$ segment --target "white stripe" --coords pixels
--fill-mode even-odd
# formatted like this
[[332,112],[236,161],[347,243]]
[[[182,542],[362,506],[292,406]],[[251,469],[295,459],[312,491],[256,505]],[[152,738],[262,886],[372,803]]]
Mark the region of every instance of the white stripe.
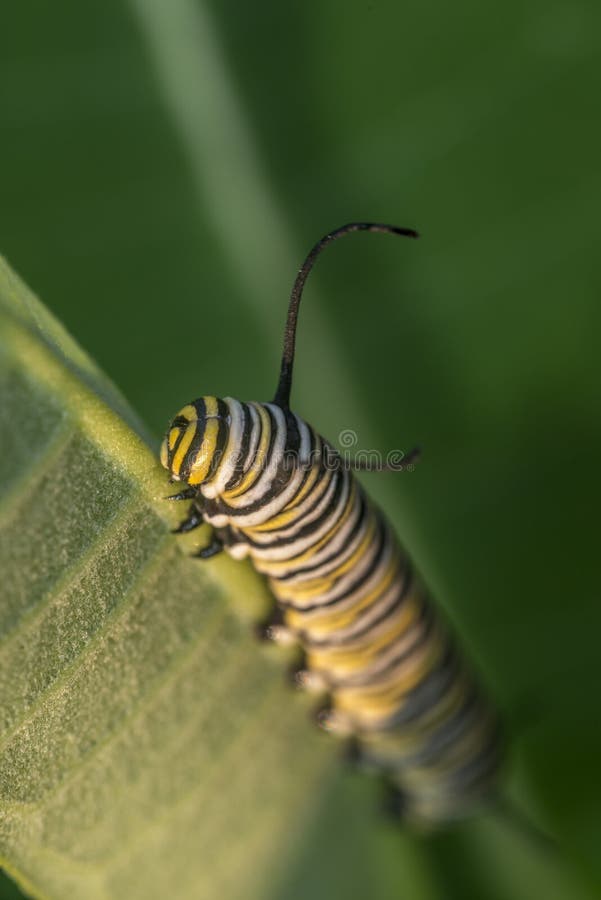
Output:
[[[322,648],[327,651],[338,652],[351,652],[364,644],[368,645],[380,637],[385,632],[393,628],[398,617],[404,614],[403,606],[405,599],[401,600],[398,608],[391,616],[387,614],[397,601],[401,587],[399,581],[394,581],[386,592],[365,610],[348,626],[342,629],[337,629],[335,637],[344,643],[327,645],[332,638],[332,632],[321,635],[322,641],[316,640],[310,645],[317,650]],[[370,627],[382,617],[384,617],[375,628]],[[358,633],[359,635],[353,642],[352,637]]]
[[[407,630],[395,638],[391,645],[372,659],[370,663],[362,668],[360,672],[350,672],[341,665],[339,673],[334,661],[332,665],[327,665],[325,669],[318,669],[329,673],[338,682],[340,687],[345,686],[362,686],[362,682],[384,671],[389,664],[396,658],[406,653],[416,646],[419,640],[428,626],[426,621],[419,619],[409,626]],[[384,678],[388,680],[388,672]],[[376,682],[368,687],[376,686]]]
[[294,575],[289,575],[286,579],[286,584],[292,585],[303,584],[316,578],[322,578],[328,576],[336,569],[342,565],[354,554],[365,537],[369,528],[370,522],[366,520],[355,536],[341,552],[314,569],[313,566],[310,571],[303,571],[302,568]]
[[221,462],[220,462],[214,475],[210,480],[203,483],[201,487],[202,494],[209,499],[213,499],[221,493],[232,476],[238,462],[238,457],[243,430],[243,414],[241,405],[237,400],[226,397],[224,401],[228,407],[229,413],[229,431],[228,438]]
[[[360,497],[356,497],[351,511],[347,520],[336,533],[319,551],[315,551],[311,557],[300,565],[318,565],[331,555],[335,555],[343,546],[356,525],[361,511]],[[269,562],[265,561],[261,570],[261,562],[257,560],[255,566],[258,571],[262,571],[275,581],[284,576],[294,572],[299,568],[299,561],[295,558],[281,561],[289,564],[278,568],[277,573],[269,568]]]
[[[356,581],[362,577],[374,564],[381,547],[380,541],[375,541],[368,546],[359,561],[348,571],[338,578],[332,588],[318,595],[320,602],[330,602],[342,597]],[[278,598],[282,600],[288,600],[292,602],[298,602],[298,590],[287,580],[278,587]],[[312,589],[310,583],[301,585],[300,590]]]
[[[229,520],[230,524],[238,529],[246,529],[250,531],[254,525],[264,524],[283,510],[297,492],[305,474],[304,467],[299,467],[283,490],[274,497],[270,501],[253,512],[246,515],[231,516]],[[295,417],[298,424],[301,440],[299,450],[300,454],[308,455],[310,444],[310,437],[309,430],[305,423]],[[268,486],[262,492],[263,495],[272,485],[273,477]],[[243,495],[245,500],[250,496],[250,491]],[[280,458],[284,457],[282,452]]]
[[287,439],[287,430],[285,417],[281,408],[273,404],[261,404],[271,412],[274,421],[271,426],[275,428],[275,438],[272,444],[271,452],[266,459],[258,461],[255,455],[251,468],[255,466],[263,466],[254,485],[241,495],[228,501],[228,505],[236,509],[245,507],[261,500],[271,487],[283,457]]
[[[223,512],[211,515],[204,513],[204,520],[215,527],[223,527],[229,524],[237,530],[248,526],[262,524],[281,511],[290,501],[292,497],[296,494],[305,474],[303,467],[299,467],[284,490],[274,497],[270,502],[251,514],[239,516],[229,516]],[[300,419],[294,416],[299,429],[300,438],[299,455],[301,459],[307,459],[310,448],[310,434],[308,426]],[[239,544],[228,548],[232,557],[238,559],[245,557],[249,551],[248,545],[243,541]],[[244,497],[248,496],[249,491]]]
[[[313,544],[334,525],[337,516],[340,516],[348,498],[348,485],[341,493],[335,508],[329,513],[319,527],[315,529],[305,536],[287,544],[277,546],[277,542],[280,537],[287,537],[282,531],[275,531],[271,533],[269,541],[264,541],[263,546],[257,547],[253,546],[253,554],[259,559],[284,560],[298,555]],[[319,510],[307,518],[307,523],[317,518],[332,502],[332,498],[335,493],[338,482],[338,478],[332,477],[328,488],[319,503]],[[249,536],[254,540],[260,540],[264,535],[261,531],[254,535],[252,528],[248,528]],[[299,527],[294,529],[294,533],[301,531],[305,521]]]
[[[382,558],[369,578],[346,597],[334,606],[322,608],[329,601],[331,592],[318,597],[307,598],[303,601],[297,598],[294,604],[294,611],[306,615],[308,628],[304,623],[301,627],[311,635],[312,620],[323,623],[329,618],[347,610],[358,604],[379,585],[391,561],[394,547],[391,543],[387,542]],[[277,598],[281,600],[280,587],[276,579],[270,579],[270,584]],[[302,606],[318,608],[308,611],[304,611]],[[371,602],[376,602],[377,597]]]
[[[289,568],[294,569],[299,565],[295,558],[306,552],[331,530],[341,516],[348,501],[350,486],[348,478],[343,480],[343,488],[335,506],[320,525],[309,533],[293,542],[280,546],[252,547],[253,560],[256,560],[259,571],[269,572],[269,568],[262,569],[260,565],[261,561],[290,563]],[[331,501],[331,497],[335,492],[338,479],[345,476],[341,473],[336,473],[337,477],[333,478],[331,485],[324,500]],[[312,565],[312,560],[307,562]]]

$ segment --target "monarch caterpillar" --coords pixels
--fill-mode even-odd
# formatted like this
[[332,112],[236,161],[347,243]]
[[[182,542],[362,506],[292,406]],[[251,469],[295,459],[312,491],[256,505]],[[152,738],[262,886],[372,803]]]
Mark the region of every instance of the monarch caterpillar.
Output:
[[274,620],[266,626],[268,635],[280,641],[295,640],[303,649],[305,663],[298,680],[307,687],[329,693],[329,702],[319,716],[324,728],[352,738],[359,759],[385,773],[395,792],[397,810],[405,820],[429,826],[466,815],[491,789],[501,758],[497,715],[483,695],[386,518],[374,504],[337,451],[289,408],[299,305],[306,279],[320,253],[329,243],[355,230],[418,237],[414,230],[373,223],[350,223],[329,233],[314,245],[299,271],[290,298],[278,386],[271,404],[205,396],[185,405],[172,421],[162,444],[160,458],[172,479],[187,486],[171,499],[192,500],[189,514],[176,531],[185,533],[206,522],[214,527],[212,542],[195,554],[205,559],[224,549],[236,560],[249,556],[256,570],[266,576],[276,602]]

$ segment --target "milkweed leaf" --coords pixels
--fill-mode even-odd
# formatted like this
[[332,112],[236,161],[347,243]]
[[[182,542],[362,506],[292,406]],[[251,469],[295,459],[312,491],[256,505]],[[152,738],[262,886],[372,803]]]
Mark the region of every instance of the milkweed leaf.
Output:
[[0,560],[4,588],[0,611],[0,856],[4,867],[34,896],[92,898],[184,896],[256,896],[268,871],[274,876],[275,847],[291,846],[308,804],[307,788],[328,769],[332,750],[306,726],[306,703],[292,701],[276,650],[259,647],[248,624],[270,604],[263,585],[248,567],[223,558],[204,565],[190,559],[168,531],[176,511],[161,499],[170,489],[154,455],[140,437],[144,430],[117,391],[4,263],[0,270],[1,389]]

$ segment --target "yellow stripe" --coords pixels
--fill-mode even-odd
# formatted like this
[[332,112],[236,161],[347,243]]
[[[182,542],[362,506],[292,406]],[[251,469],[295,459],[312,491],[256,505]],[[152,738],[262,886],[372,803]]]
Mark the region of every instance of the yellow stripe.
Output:
[[[191,403],[180,410],[176,417],[185,418],[189,424],[187,425],[179,447],[172,462],[171,470],[175,475],[179,475],[181,464],[196,431],[197,423],[197,413],[196,409]],[[180,426],[171,428],[161,448],[161,462],[165,468],[169,468],[168,461],[168,451],[172,451],[184,426]]]
[[[308,665],[328,671],[335,668],[337,672],[344,669],[355,670],[369,661],[388,645],[398,640],[411,628],[418,622],[423,609],[423,604],[418,597],[409,596],[403,600],[399,613],[393,620],[389,629],[377,639],[373,639],[364,647],[359,647],[348,650],[344,645],[340,648],[335,647],[311,651],[308,655]],[[423,628],[427,627],[424,621]]]
[[189,448],[197,429],[197,421],[189,423],[181,439],[180,443],[172,461],[171,470],[175,475],[179,475],[181,466],[185,456]]
[[178,414],[178,416],[187,419],[189,423],[198,419],[198,413],[196,407],[192,404],[187,404]]
[[[464,674],[457,676],[436,704],[425,709],[417,721],[411,726],[412,738],[417,738],[421,742],[428,738],[433,732],[456,714],[464,703],[468,694],[469,684]],[[380,732],[364,735],[363,742],[372,751],[393,754],[405,746],[403,729],[391,729],[390,731]]]
[[481,717],[471,724],[470,728],[448,747],[446,752],[436,764],[409,766],[403,773],[403,777],[411,778],[411,783],[417,786],[421,782],[426,788],[432,784],[433,779],[441,778],[453,772],[457,767],[466,764],[483,749],[489,742],[494,733],[494,717],[489,713],[483,711]]
[[[318,465],[316,464],[298,493],[291,502],[286,505],[281,513],[268,520],[267,522],[249,529],[249,533],[258,532],[262,533],[267,532],[276,531],[293,523],[299,512],[298,507],[302,500],[314,486],[320,470]],[[324,477],[316,490],[315,502],[323,496],[331,480],[331,472],[329,477]]]
[[[324,607],[323,616],[319,616],[318,628],[314,628],[312,620],[310,624],[311,633],[326,636],[337,630],[353,623],[358,612],[370,605],[385,592],[399,574],[399,564],[400,558],[395,556],[391,561],[388,567],[376,586],[366,595],[349,609],[337,613],[335,608]],[[307,621],[303,612],[299,610],[287,609],[285,612],[286,624],[301,630]],[[316,609],[316,615],[320,615]]]
[[366,534],[352,555],[326,576],[309,579],[300,583],[298,592],[293,585],[289,586],[292,593],[286,595],[291,599],[299,598],[304,599],[315,597],[325,594],[334,587],[336,581],[357,563],[373,541],[373,537],[377,524],[374,517],[370,523]]
[[[405,595],[397,608],[385,622],[378,622],[376,629],[381,630],[385,624],[389,627],[384,629],[387,635],[389,630],[396,628],[397,621],[405,621],[404,617],[407,611],[411,610],[411,616],[407,624],[407,628],[421,615],[425,607],[425,596],[421,585],[414,583]],[[372,643],[380,640],[381,635],[374,638],[370,628],[367,631],[354,637],[348,637],[342,645],[335,645],[323,648],[324,652],[335,654],[340,653],[342,657],[346,653],[369,653]]]
[[429,640],[426,644],[418,648],[390,676],[389,680],[384,684],[354,688],[339,688],[334,695],[336,708],[347,711],[354,711],[364,714],[377,716],[391,714],[402,707],[405,696],[423,680],[440,662],[447,644],[436,635],[436,639]]
[[356,652],[353,657],[350,653],[342,663],[337,660],[325,661],[319,670],[331,673],[334,677],[343,678],[350,675],[359,674],[378,659],[379,652],[388,653],[396,647],[396,653],[400,654],[404,644],[407,655],[415,651],[425,628],[425,623],[417,622],[410,628],[402,627],[396,628],[396,633],[385,636],[385,640],[380,640],[380,650],[370,648],[370,653]]
[[213,397],[203,397],[206,408],[206,422],[204,435],[201,445],[191,468],[190,474],[187,480],[189,484],[199,484],[203,482],[210,468],[216,448],[220,424],[218,417],[217,419],[218,407],[217,398]]

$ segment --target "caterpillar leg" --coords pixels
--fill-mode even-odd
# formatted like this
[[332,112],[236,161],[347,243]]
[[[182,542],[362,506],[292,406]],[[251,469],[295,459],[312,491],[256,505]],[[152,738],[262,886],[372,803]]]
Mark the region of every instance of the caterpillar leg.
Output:
[[189,500],[195,497],[197,492],[195,488],[189,487],[174,495],[165,496],[164,500],[174,501],[178,501]]
[[233,537],[229,526],[214,529],[209,544],[199,549],[196,553],[192,554],[195,558],[199,558],[204,560],[209,559],[220,553],[233,542]]
[[255,635],[261,641],[272,641],[283,644],[289,643],[293,643],[295,639],[291,637],[291,632],[285,625],[283,611],[275,604],[269,616],[269,617],[255,626]]
[[181,522],[179,526],[172,530],[172,534],[184,534],[202,525],[204,521],[202,514],[198,509],[193,506],[187,517]]
[[205,560],[217,555],[223,551],[224,547],[224,542],[218,537],[214,535],[209,544],[201,548],[193,554],[193,557]]
[[[295,670],[295,682],[297,686],[311,693],[323,693],[329,689],[329,684],[325,678],[318,672],[312,671],[304,665]],[[305,653],[303,662],[306,662],[306,655]]]
[[335,709],[331,699],[314,710],[313,718],[317,725],[323,730],[340,738],[351,738],[354,734],[354,728],[350,717],[342,713]]

